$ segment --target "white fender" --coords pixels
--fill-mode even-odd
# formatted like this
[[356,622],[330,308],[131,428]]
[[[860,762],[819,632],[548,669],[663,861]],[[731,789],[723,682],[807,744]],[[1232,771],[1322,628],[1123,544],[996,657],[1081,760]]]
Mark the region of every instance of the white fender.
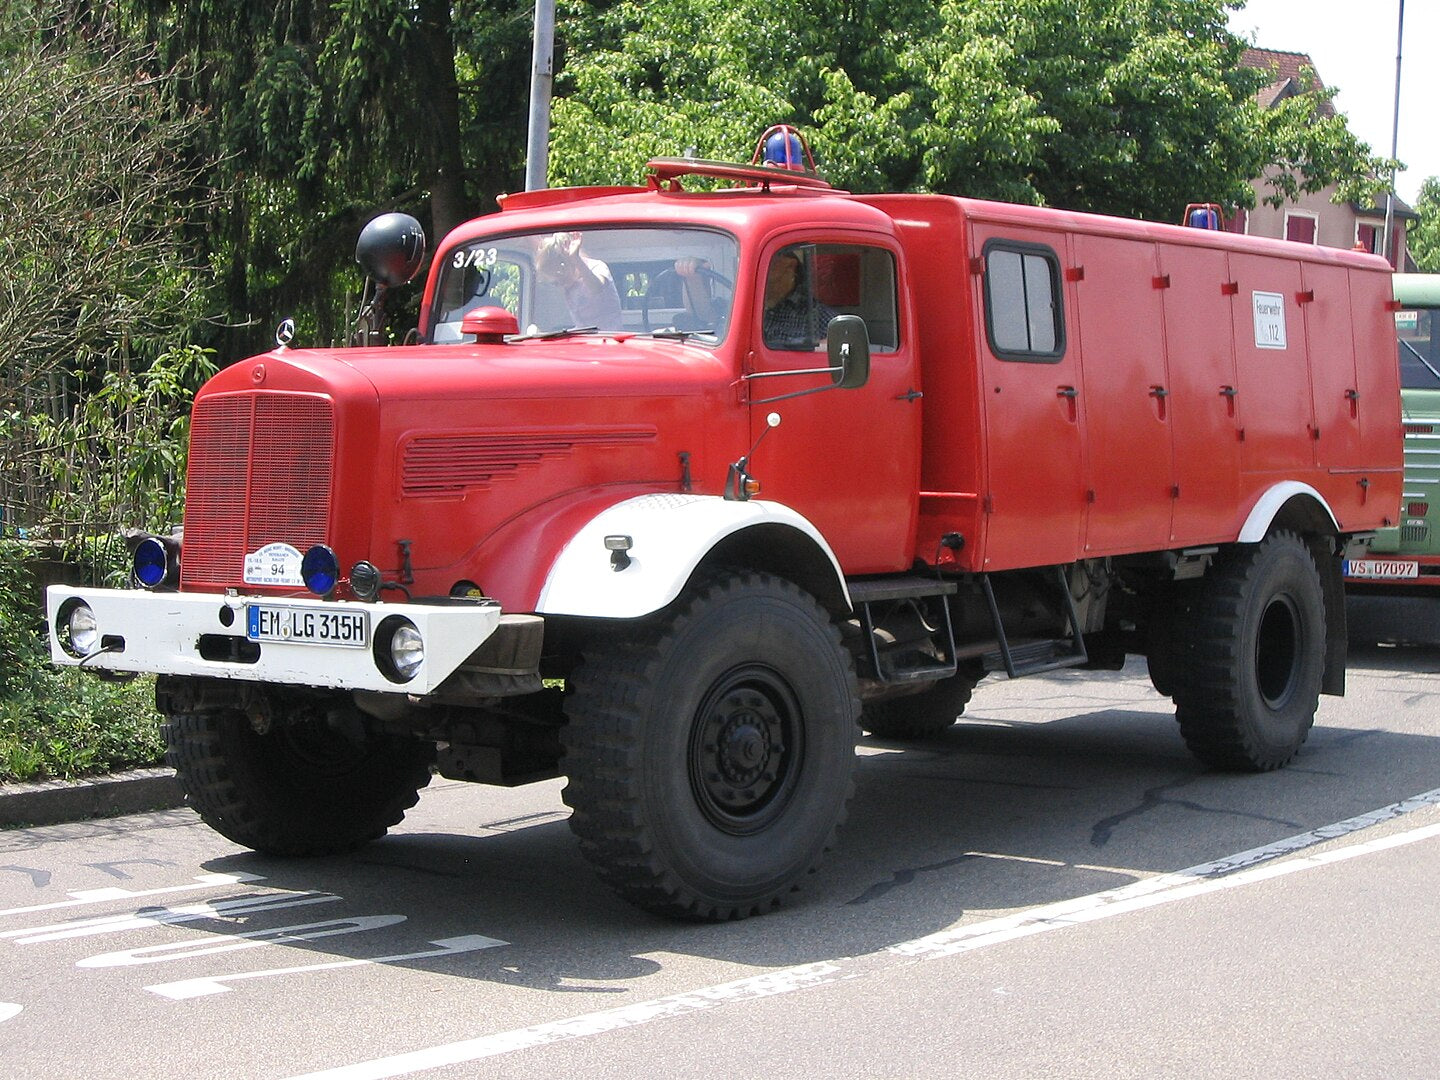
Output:
[[1284,481],[1274,485],[1263,494],[1252,509],[1237,539],[1243,543],[1256,543],[1263,540],[1275,516],[1286,502],[1297,494],[1308,495],[1324,509],[1335,529],[1340,530],[1333,512],[1323,497],[1310,485],[1296,481]]
[[[763,501],[727,501],[717,496],[674,493],[644,495],[612,505],[592,519],[566,544],[552,567],[540,595],[536,610],[539,614],[621,618],[636,618],[656,611],[673,601],[705,555],[722,539],[746,528],[762,524],[777,524],[792,528],[810,538],[829,560],[839,585],[845,590],[843,574],[832,550],[818,530],[804,517],[783,504]],[[626,566],[617,570],[603,538],[622,535],[632,538]]]

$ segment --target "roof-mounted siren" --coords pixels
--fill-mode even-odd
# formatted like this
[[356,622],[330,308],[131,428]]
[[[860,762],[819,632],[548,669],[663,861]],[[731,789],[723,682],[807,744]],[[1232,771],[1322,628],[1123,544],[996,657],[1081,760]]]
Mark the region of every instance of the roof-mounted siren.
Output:
[[773,185],[782,188],[830,189],[830,184],[818,174],[813,157],[803,137],[791,126],[782,124],[769,127],[760,138],[750,163],[713,161],[688,156],[681,158],[655,158],[648,162],[647,187],[652,190],[681,191],[680,178],[690,176],[735,180],[742,187],[770,191]]
[[1203,229],[1211,231],[1221,231],[1222,215],[1220,204],[1210,203],[1194,203],[1187,205],[1182,222],[1187,227]]
[[780,124],[771,126],[762,135],[756,147],[751,164],[812,175],[818,174],[813,156],[803,137],[790,125]]

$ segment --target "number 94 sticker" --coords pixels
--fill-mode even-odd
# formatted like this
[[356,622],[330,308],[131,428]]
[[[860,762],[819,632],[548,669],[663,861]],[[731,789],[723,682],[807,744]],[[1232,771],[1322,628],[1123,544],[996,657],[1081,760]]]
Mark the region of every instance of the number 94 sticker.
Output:
[[304,583],[301,573],[302,555],[295,547],[283,543],[271,543],[252,553],[245,554],[243,580],[247,584],[303,587]]

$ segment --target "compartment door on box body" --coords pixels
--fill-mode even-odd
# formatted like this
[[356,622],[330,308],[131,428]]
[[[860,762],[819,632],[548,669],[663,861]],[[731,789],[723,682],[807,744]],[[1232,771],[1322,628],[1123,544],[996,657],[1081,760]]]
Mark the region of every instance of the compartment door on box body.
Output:
[[1360,445],[1360,397],[1356,381],[1354,339],[1348,270],[1342,267],[1307,263],[1302,268],[1301,306],[1305,320],[1312,385],[1317,464],[1326,468],[1344,467],[1356,460]]
[[[1389,307],[1391,283],[1389,275],[1353,269],[1348,271],[1355,346],[1356,388],[1359,395],[1360,461],[1365,468],[1395,468],[1399,466],[1396,432],[1401,426],[1398,365],[1391,361],[1396,354],[1396,319]],[[1440,353],[1440,326],[1432,330],[1432,355]],[[1440,320],[1440,314],[1428,313],[1433,328]]]
[[1287,259],[1231,253],[1229,263],[1235,298],[1233,320],[1238,386],[1243,414],[1241,461],[1245,473],[1293,477],[1311,472],[1314,464],[1314,425],[1304,319],[1296,298],[1302,289],[1300,264]]
[[1062,267],[1066,254],[1064,235],[985,222],[976,226],[973,250],[981,250],[982,273],[973,277],[975,302],[983,317],[977,320],[977,348],[982,358],[986,466],[982,504],[986,517],[983,568],[990,570],[1069,563],[1078,556],[1084,504],[1079,373],[1064,304]]
[[1169,542],[1174,487],[1169,395],[1162,313],[1162,285],[1153,242],[1079,234],[1073,239],[1078,279],[1073,288],[1079,336],[1087,472],[1085,554],[1095,556],[1164,548]]
[[1169,285],[1163,292],[1176,488],[1171,540],[1178,545],[1229,539],[1233,533],[1240,463],[1239,433],[1244,405],[1237,391],[1231,313],[1235,300],[1222,289],[1228,279],[1226,253],[1213,249],[1163,245],[1160,249],[1160,268]]

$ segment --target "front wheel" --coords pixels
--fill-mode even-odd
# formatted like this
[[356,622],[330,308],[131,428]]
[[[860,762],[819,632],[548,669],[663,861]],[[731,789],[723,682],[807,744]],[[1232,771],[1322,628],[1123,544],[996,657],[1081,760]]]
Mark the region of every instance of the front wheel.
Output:
[[814,599],[790,583],[764,574],[732,573],[707,579],[659,619],[627,634],[596,635],[568,685],[564,800],[573,808],[571,826],[599,875],[629,901],[658,914],[715,921],[743,917],[770,909],[818,865],[842,824],[852,791],[859,706],[852,663],[831,620]]
[[430,781],[431,746],[411,738],[346,733],[317,718],[277,724],[265,734],[256,733],[244,711],[229,708],[171,714],[163,726],[167,763],[174,768],[187,802],[213,829],[236,843],[265,853],[281,855],[319,855],[348,851],[384,835],[418,800],[418,791]]
[[1296,533],[1280,530],[1258,544],[1232,548],[1217,561],[1194,602],[1183,667],[1175,673],[1174,698],[1182,735],[1195,756],[1211,766],[1248,771],[1269,771],[1294,759],[1313,725],[1325,665],[1326,623],[1321,581],[1311,551]]

